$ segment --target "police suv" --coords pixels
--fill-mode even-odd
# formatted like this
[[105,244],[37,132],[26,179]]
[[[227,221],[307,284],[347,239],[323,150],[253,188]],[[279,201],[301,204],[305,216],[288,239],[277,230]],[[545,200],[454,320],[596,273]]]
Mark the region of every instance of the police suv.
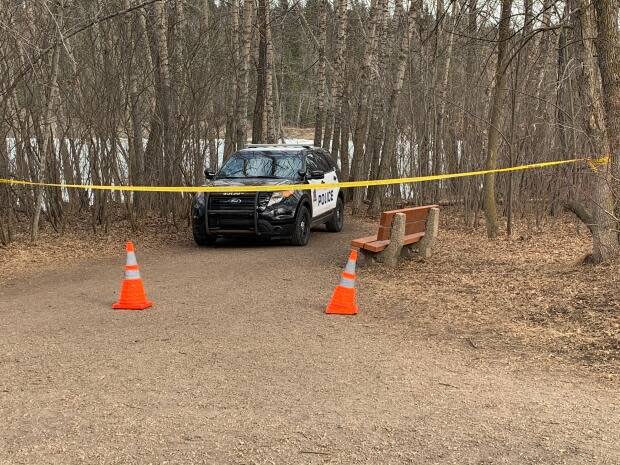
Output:
[[[311,228],[325,223],[327,231],[336,232],[342,231],[344,219],[344,196],[339,188],[318,189],[297,191],[200,193],[194,197],[192,207],[193,231],[195,242],[201,246],[214,244],[218,237],[239,236],[251,236],[273,239],[289,239],[292,244],[302,246],[308,244]],[[206,169],[207,186],[220,186],[225,187],[251,185],[321,184],[338,182],[340,172],[327,151],[307,145],[272,144],[268,145],[252,145],[231,155],[216,174]]]

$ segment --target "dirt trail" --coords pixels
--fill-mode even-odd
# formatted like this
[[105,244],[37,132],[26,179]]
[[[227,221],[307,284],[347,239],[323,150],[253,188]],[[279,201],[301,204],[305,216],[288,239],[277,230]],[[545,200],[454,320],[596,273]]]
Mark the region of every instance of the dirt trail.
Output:
[[[361,232],[351,226],[340,236],[316,231],[308,248],[278,247],[236,243],[202,250],[191,245],[138,254],[149,295],[157,305],[146,312],[113,312],[109,307],[116,297],[124,258],[104,259],[4,284],[0,291],[0,464],[63,464],[230,463],[505,464],[620,464],[620,409],[617,383],[606,382],[585,371],[524,356],[468,350],[460,340],[433,337],[429,326],[412,331],[412,322],[380,317],[391,312],[382,298],[364,287],[364,269],[360,277],[360,314],[355,317],[328,317],[321,313],[346,258],[348,240]],[[415,294],[406,297],[415,306]]]

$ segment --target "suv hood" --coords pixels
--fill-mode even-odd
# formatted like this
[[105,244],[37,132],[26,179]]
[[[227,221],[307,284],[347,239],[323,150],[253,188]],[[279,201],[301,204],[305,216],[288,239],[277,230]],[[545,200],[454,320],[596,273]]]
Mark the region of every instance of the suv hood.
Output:
[[220,179],[209,182],[207,182],[206,186],[227,186],[235,186],[258,185],[256,186],[265,185],[283,185],[288,184],[299,183],[299,181],[294,181],[286,179],[277,179],[255,178],[242,178],[238,179]]

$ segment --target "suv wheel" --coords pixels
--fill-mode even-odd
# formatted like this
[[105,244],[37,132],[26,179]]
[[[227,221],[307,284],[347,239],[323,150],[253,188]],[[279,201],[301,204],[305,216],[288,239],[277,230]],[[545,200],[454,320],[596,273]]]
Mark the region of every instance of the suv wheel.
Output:
[[207,235],[205,225],[204,220],[197,222],[199,223],[194,223],[193,228],[193,235],[195,243],[199,246],[209,246],[214,245],[217,239],[216,236]]
[[344,221],[344,205],[342,199],[338,196],[336,207],[330,219],[326,224],[327,230],[331,232],[339,232],[343,229]]
[[308,243],[310,235],[311,225],[311,220],[309,211],[306,206],[301,206],[298,212],[295,223],[295,227],[293,233],[291,241],[292,245],[300,246],[304,246]]

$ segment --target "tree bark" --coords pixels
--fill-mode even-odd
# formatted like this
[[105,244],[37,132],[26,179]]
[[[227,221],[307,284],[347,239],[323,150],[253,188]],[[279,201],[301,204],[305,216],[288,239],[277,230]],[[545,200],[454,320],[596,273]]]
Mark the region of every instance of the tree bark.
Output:
[[[335,162],[338,160],[340,147],[340,135],[342,120],[342,110],[344,89],[345,67],[344,52],[345,54],[347,35],[347,16],[348,0],[338,0],[337,7],[337,35],[336,42],[335,61],[333,69],[332,92],[332,104],[330,108],[333,114],[333,142],[331,144],[331,154]],[[329,150],[329,141],[323,147]],[[328,115],[328,121],[332,120]]]
[[[442,72],[442,76],[440,86],[440,95],[439,110],[436,119],[436,135],[437,143],[434,145],[437,152],[437,156],[434,162],[434,167],[435,174],[439,174],[441,162],[447,159],[444,139],[444,124],[446,113],[446,108],[447,96],[449,88],[449,78],[451,70],[453,50],[455,34],[449,33],[446,55],[446,60]],[[453,2],[452,20],[449,26],[453,26],[460,14],[459,5],[459,1]],[[439,183],[435,183],[436,187],[434,190],[434,200],[436,203],[439,199]]]
[[266,21],[266,12],[267,4],[266,0],[259,0],[257,16],[259,35],[258,60],[257,65],[257,87],[253,118],[253,122],[252,143],[261,143],[266,135],[264,130],[265,124],[265,88],[267,60]]
[[600,71],[602,84],[606,129],[611,155],[610,163],[612,168],[612,174],[617,181],[620,174],[620,34],[618,27],[619,6],[617,0],[597,0],[592,2],[596,10],[597,38],[598,63]]
[[274,113],[273,83],[274,63],[274,57],[271,22],[270,17],[270,6],[268,1],[266,1],[265,12],[265,27],[264,31],[266,39],[266,58],[265,81],[265,110],[266,132],[266,142],[270,144],[277,143]]
[[[142,178],[142,174],[144,170],[144,151],[142,135],[142,119],[138,87],[137,76],[134,70],[135,60],[128,60],[127,65],[126,74],[128,82],[128,111],[130,118],[131,133],[127,134],[129,151],[129,182],[134,185],[138,185],[143,184]],[[128,56],[132,56],[135,49],[135,42],[134,40],[136,28],[136,13],[131,13],[131,20],[124,24],[125,38],[127,44]],[[141,193],[135,192],[131,194],[133,207],[130,213],[132,216],[137,212],[143,211],[140,205]],[[127,10],[132,6],[130,0],[123,0],[123,8]]]
[[[174,178],[177,167],[173,162],[176,156],[175,139],[176,135],[175,118],[176,111],[172,95],[171,80],[171,74],[168,45],[168,24],[164,2],[155,2],[153,6],[154,17],[153,32],[158,60],[157,70],[160,84],[157,94],[158,103],[162,125],[163,141],[162,171],[160,181],[166,184],[170,184]],[[167,215],[170,210],[170,203],[169,197],[160,197],[160,208],[163,215]]]
[[[364,57],[360,74],[360,87],[353,140],[354,150],[351,171],[351,180],[359,180],[365,177],[364,168],[364,163],[366,151],[365,143],[368,125],[369,101],[369,93],[372,83],[371,68],[377,48],[376,37],[377,18],[376,17],[378,0],[371,0],[370,11],[370,22],[368,32],[366,37]],[[363,203],[365,188],[354,188],[353,193],[352,213],[356,214],[360,213]]]
[[325,103],[326,59],[327,27],[326,29],[328,4],[327,0],[321,1],[321,7],[319,19],[319,29],[320,33],[319,40],[319,51],[317,75],[317,92],[315,112],[315,125],[314,146],[318,147],[321,146],[323,137],[324,111]]
[[[57,44],[53,51],[50,68],[49,89],[46,100],[45,109],[43,119],[41,126],[41,132],[43,139],[43,147],[39,149],[39,155],[38,178],[39,182],[50,182],[46,179],[47,175],[47,166],[48,162],[54,155],[55,124],[53,120],[53,108],[58,97],[58,79],[60,52],[60,48]],[[31,242],[37,242],[39,235],[39,226],[41,210],[43,206],[45,191],[44,187],[38,187],[37,192],[31,228]],[[59,24],[62,24],[62,20],[64,4],[62,0],[58,6]]]
[[599,263],[617,259],[620,254],[620,247],[618,241],[618,222],[616,216],[617,206],[614,196],[617,192],[620,172],[620,34],[618,30],[618,4],[616,0],[598,0],[593,2],[596,10],[597,42],[598,61],[601,77],[606,132],[609,145],[609,163],[598,169],[594,192],[594,207],[592,216],[597,230],[593,237],[593,261]]
[[[418,2],[413,0],[410,5],[405,33],[403,34],[397,61],[396,71],[393,86],[387,108],[387,114],[385,120],[385,134],[381,154],[381,160],[378,174],[380,179],[387,177],[391,168],[396,149],[396,118],[408,60],[409,56],[410,45],[414,28],[417,22],[419,7]],[[369,208],[369,214],[374,215],[378,214],[384,199],[386,190],[386,186],[379,186],[375,195]]]
[[[236,149],[237,141],[238,128],[241,123],[240,103],[240,99],[242,83],[242,77],[240,73],[234,72],[234,78],[228,88],[230,102],[226,107],[230,109],[227,117],[225,139],[224,158],[226,161]],[[240,4],[239,0],[232,0],[229,13],[231,22],[230,31],[232,54],[232,69],[237,70],[240,66],[240,61],[239,57],[240,53],[239,45],[240,31],[239,21],[240,11]]]
[[343,181],[348,181],[350,173],[349,146],[350,116],[350,109],[348,104],[347,97],[350,94],[350,85],[344,90],[341,111],[340,135],[339,148],[339,153],[341,162],[340,166]]
[[243,11],[243,23],[242,30],[240,63],[241,67],[241,86],[239,100],[239,112],[237,126],[236,142],[238,150],[244,148],[247,142],[247,120],[249,87],[249,75],[250,51],[252,28],[254,13],[254,0],[244,0]]
[[[374,96],[369,124],[366,153],[367,161],[369,165],[369,179],[377,179],[379,175],[379,168],[381,157],[382,142],[384,138],[384,114],[387,104],[386,100],[392,75],[389,69],[390,57],[390,52],[393,48],[396,54],[398,50],[396,44],[392,47],[389,40],[389,0],[380,0],[377,27],[377,51],[376,62],[374,66],[375,81],[373,86]],[[379,189],[375,187],[369,187],[367,197],[371,202]],[[394,34],[398,34],[398,28],[394,28]]]
[[[505,83],[506,79],[505,68],[505,58],[510,32],[510,24],[512,0],[502,0],[501,16],[498,28],[498,52],[495,77],[495,83],[489,113],[489,122],[487,148],[486,170],[496,170],[499,149],[501,142],[500,128],[502,112],[502,105],[505,95]],[[495,191],[495,174],[487,174],[484,178],[484,206],[486,221],[487,236],[492,239],[498,236],[498,224]]]

